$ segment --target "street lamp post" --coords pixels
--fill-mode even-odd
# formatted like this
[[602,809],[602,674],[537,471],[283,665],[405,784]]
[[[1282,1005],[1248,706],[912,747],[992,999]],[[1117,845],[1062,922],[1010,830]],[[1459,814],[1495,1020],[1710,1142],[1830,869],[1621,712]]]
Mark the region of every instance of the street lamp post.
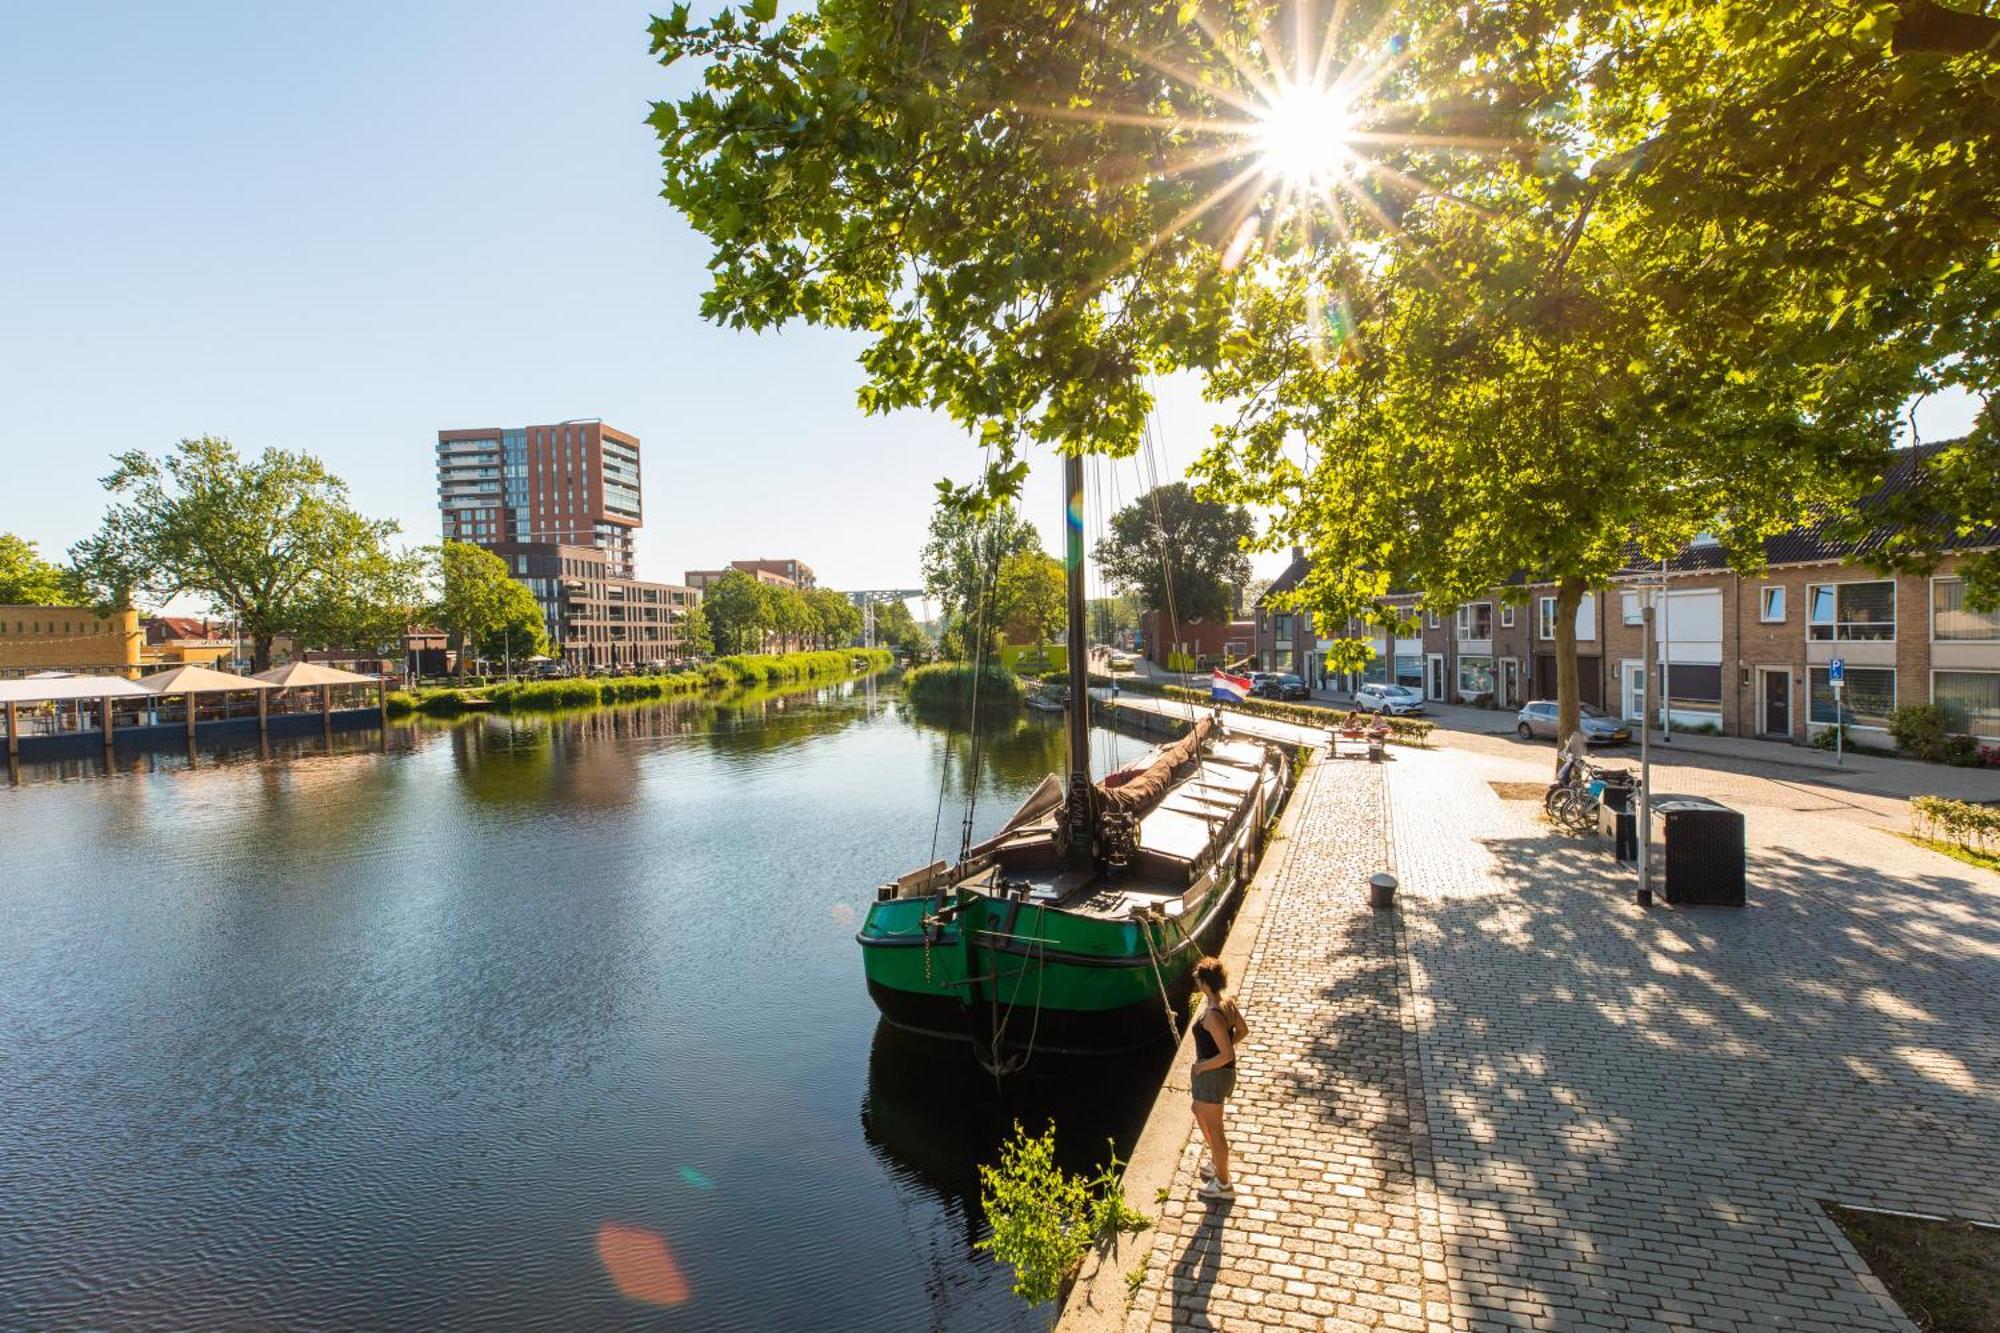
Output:
[[1650,730],[1653,683],[1656,672],[1652,656],[1652,641],[1656,610],[1654,589],[1641,589],[1642,613],[1642,678],[1641,771],[1638,793],[1638,884],[1634,901],[1643,908],[1652,904],[1650,854],[1651,787],[1650,774]]

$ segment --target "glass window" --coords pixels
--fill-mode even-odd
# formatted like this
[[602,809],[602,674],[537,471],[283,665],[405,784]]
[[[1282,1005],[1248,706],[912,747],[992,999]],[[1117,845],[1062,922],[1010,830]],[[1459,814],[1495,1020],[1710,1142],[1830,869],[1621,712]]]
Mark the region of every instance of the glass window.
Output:
[[1512,628],[1515,623],[1515,608],[1510,602],[1500,606],[1500,623],[1502,628]]
[[1492,638],[1493,624],[1493,609],[1491,603],[1479,602],[1459,609],[1457,617],[1459,639],[1483,640]]
[[1938,671],[1933,673],[1932,699],[1945,716],[1947,727],[1954,733],[1971,735],[1984,740],[2000,740],[2000,671]]
[[2000,640],[2000,610],[1985,612],[1974,611],[1966,604],[1963,580],[1956,577],[1938,577],[1932,583],[1933,633],[1937,640]]
[[1760,621],[1764,623],[1782,623],[1785,618],[1785,588],[1781,586],[1765,586],[1760,589]]
[[[1889,715],[1895,708],[1895,670],[1890,668],[1866,668],[1849,666],[1845,670],[1844,695],[1840,720],[1850,726],[1886,728]],[[1831,724],[1836,720],[1833,694],[1826,667],[1809,668],[1810,693],[1810,718],[1813,723]]]
[[1494,658],[1490,656],[1461,656],[1458,660],[1458,681],[1461,698],[1493,693],[1495,688]]
[[1537,637],[1545,641],[1551,641],[1555,639],[1556,614],[1557,598],[1544,596],[1538,600]]
[[1643,624],[1640,595],[1634,592],[1623,592],[1621,596],[1621,611],[1622,623],[1627,626],[1637,626]]
[[1428,627],[1431,629],[1437,629],[1441,627],[1441,621],[1439,615],[1435,610],[1428,612]]
[[1422,661],[1419,655],[1398,655],[1395,660],[1395,670],[1396,684],[1420,689],[1423,681]]
[[1895,639],[1895,585],[1891,579],[1834,585],[1812,585],[1808,587],[1809,609],[1809,638],[1818,641],[1890,641]]

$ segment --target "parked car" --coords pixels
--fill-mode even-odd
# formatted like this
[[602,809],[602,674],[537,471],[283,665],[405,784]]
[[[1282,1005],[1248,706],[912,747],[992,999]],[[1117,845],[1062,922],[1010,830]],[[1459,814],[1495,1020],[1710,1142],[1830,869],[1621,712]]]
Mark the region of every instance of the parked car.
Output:
[[[1580,706],[1580,726],[1587,744],[1620,744],[1632,739],[1629,724],[1588,703]],[[1543,737],[1554,739],[1557,733],[1558,705],[1555,701],[1532,701],[1522,707],[1517,717],[1516,733],[1525,740]]]
[[1281,700],[1302,700],[1308,698],[1310,691],[1302,678],[1293,674],[1261,673],[1261,677],[1253,676],[1253,693],[1266,698]]
[[1109,668],[1113,671],[1120,672],[1133,671],[1137,665],[1137,658],[1132,654],[1120,651],[1114,651],[1109,654],[1107,661]]
[[1356,706],[1364,710],[1398,716],[1414,715],[1423,712],[1424,702],[1421,692],[1412,687],[1386,683],[1369,683],[1361,686],[1354,697]]

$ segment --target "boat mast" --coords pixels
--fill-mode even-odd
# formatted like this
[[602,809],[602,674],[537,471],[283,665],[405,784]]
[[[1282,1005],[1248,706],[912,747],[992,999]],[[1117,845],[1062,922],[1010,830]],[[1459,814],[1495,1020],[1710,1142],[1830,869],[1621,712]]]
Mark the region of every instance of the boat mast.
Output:
[[1083,531],[1084,517],[1084,473],[1081,453],[1069,452],[1064,457],[1068,671],[1070,701],[1066,719],[1067,779],[1066,830],[1069,862],[1073,865],[1086,866],[1093,862],[1093,796],[1089,760],[1089,704]]

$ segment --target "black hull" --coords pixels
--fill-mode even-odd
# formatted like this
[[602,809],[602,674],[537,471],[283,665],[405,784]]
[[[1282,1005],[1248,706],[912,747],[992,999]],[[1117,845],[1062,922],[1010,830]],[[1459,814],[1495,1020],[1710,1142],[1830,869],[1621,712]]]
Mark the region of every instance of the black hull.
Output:
[[[1018,1006],[1009,1018],[998,1045],[1004,1050],[1030,1050],[1037,1055],[1090,1056],[1127,1053],[1165,1045],[1170,1041],[1167,1013],[1157,993],[1143,1001],[1107,1010],[1061,1010],[1044,1007],[1037,1018],[1030,1005]],[[937,1039],[963,1043],[989,1044],[994,1019],[983,1001],[969,1008],[950,998],[893,989],[870,981],[868,990],[885,1019],[899,1029]],[[1167,988],[1178,1018],[1184,1023],[1189,987],[1186,982]]]

